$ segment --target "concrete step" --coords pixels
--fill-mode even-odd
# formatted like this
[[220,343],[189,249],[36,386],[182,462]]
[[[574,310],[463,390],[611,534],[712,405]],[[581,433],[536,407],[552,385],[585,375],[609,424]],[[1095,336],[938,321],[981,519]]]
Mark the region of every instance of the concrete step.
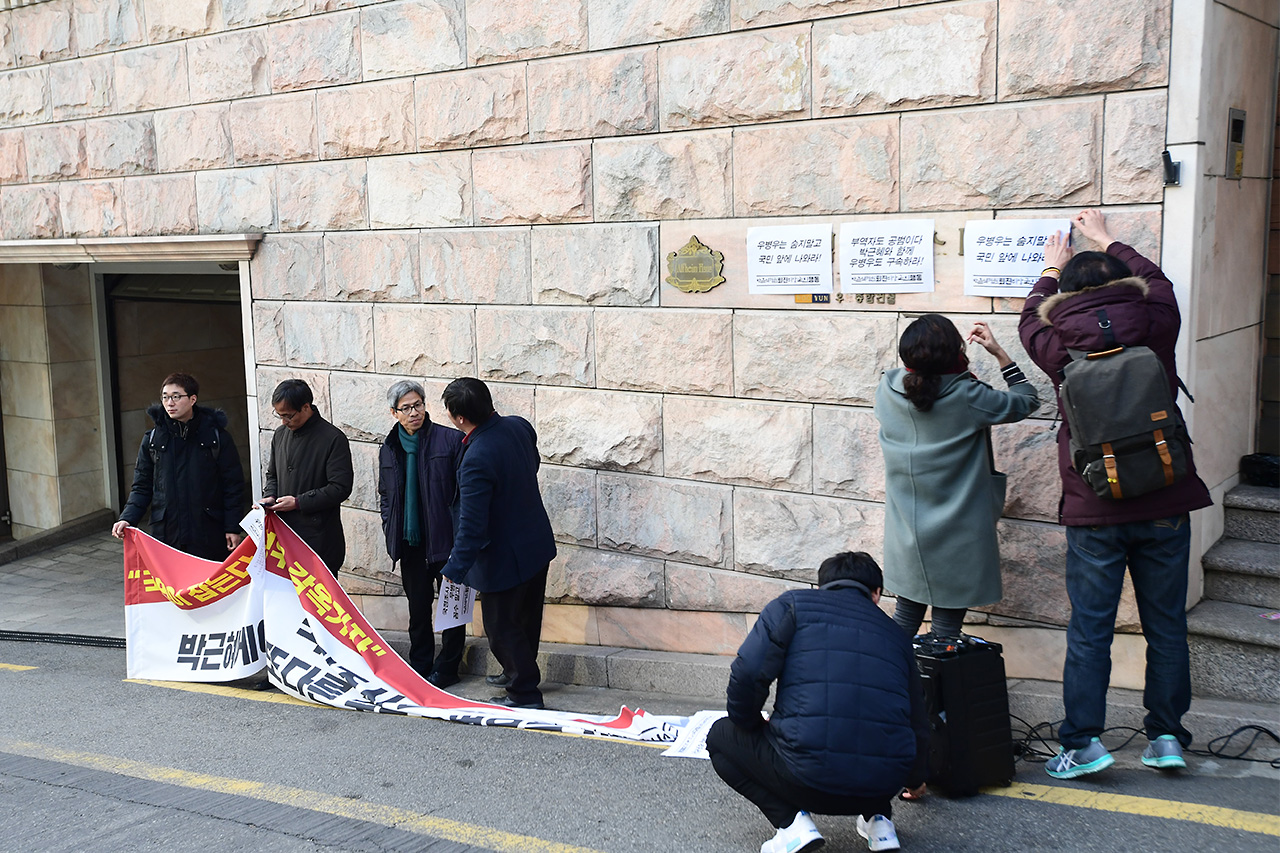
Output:
[[1212,600],[1232,602],[1280,610],[1280,545],[1239,539],[1221,539],[1202,557],[1202,566],[1205,571],[1205,597]]
[[[733,656],[663,652],[610,647],[544,643],[540,644],[538,663],[545,682],[714,699],[723,702]],[[475,675],[498,674],[502,668],[491,656],[486,639],[468,637],[461,670],[464,674]],[[407,660],[409,645],[407,632],[381,631],[381,635]]]
[[1266,618],[1269,608],[1229,602],[1205,600],[1188,612],[1188,625],[1193,694],[1199,696],[1242,699],[1260,702],[1280,703],[1280,620]]
[[1241,485],[1231,490],[1224,498],[1225,518],[1224,537],[1280,544],[1280,489],[1246,485]]

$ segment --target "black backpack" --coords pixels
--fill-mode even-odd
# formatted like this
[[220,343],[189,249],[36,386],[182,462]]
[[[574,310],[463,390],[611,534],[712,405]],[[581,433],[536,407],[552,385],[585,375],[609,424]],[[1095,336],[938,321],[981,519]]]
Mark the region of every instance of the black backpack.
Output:
[[1117,500],[1137,497],[1178,482],[1188,474],[1191,441],[1170,389],[1165,367],[1153,350],[1143,346],[1124,347],[1116,342],[1104,308],[1096,311],[1107,349],[1089,353],[1068,349],[1072,361],[1063,368],[1060,389],[1061,409],[1071,431],[1069,449],[1072,466],[1100,497]]

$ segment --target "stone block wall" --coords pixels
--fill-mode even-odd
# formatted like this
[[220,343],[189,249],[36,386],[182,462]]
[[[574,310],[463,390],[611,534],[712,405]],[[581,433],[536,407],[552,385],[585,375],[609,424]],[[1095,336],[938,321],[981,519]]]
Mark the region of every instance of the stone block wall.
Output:
[[[897,335],[918,311],[989,320],[1016,359],[1016,301],[963,296],[959,230],[967,219],[1068,214],[1103,204],[1122,236],[1158,257],[1163,208],[1159,168],[1168,89],[1172,0],[396,0],[53,0],[0,15],[0,239],[265,231],[250,270],[260,423],[274,424],[264,397],[286,375],[313,382],[321,410],[354,440],[358,485],[344,513],[350,553],[342,578],[360,595],[398,592],[376,517],[376,446],[391,424],[382,392],[403,375],[423,380],[437,422],[441,387],[459,374],[490,381],[500,411],[530,418],[540,433],[543,491],[561,547],[548,588],[548,634],[561,640],[693,651],[732,651],[762,604],[786,587],[813,582],[819,560],[846,547],[881,553],[884,488],[871,400],[880,372],[895,363]],[[937,292],[808,306],[745,291],[745,229],[754,225],[890,217],[936,219]],[[995,430],[998,462],[1011,478],[1003,523],[1008,593],[991,618],[1064,624],[1050,395],[1036,419]],[[665,283],[665,257],[695,235],[725,255],[725,284],[706,294],[683,294]],[[975,356],[984,377],[996,378],[990,358]]]
[[105,506],[103,452],[90,283],[86,266],[61,269],[46,265],[0,265],[0,406],[9,504],[14,538],[21,538],[91,513]]

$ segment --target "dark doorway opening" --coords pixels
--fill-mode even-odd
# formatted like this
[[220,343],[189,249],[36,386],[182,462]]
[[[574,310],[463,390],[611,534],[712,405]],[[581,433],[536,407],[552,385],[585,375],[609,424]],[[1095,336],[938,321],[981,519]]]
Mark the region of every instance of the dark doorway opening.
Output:
[[189,373],[199,381],[198,405],[227,412],[228,430],[235,440],[247,484],[250,463],[257,453],[250,453],[244,346],[239,275],[127,273],[103,275],[107,317],[110,379],[113,392],[119,496],[122,506],[132,484],[138,451],[144,435],[154,424],[146,409],[158,403],[163,378],[173,372]]

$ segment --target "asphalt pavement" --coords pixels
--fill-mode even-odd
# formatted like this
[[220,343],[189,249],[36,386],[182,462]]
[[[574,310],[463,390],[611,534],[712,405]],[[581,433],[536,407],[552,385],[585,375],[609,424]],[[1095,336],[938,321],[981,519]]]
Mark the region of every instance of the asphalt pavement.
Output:
[[[666,757],[653,746],[340,710],[299,703],[277,692],[126,680],[124,649],[0,640],[0,851],[64,851],[373,851],[413,850],[443,853],[490,850],[560,853],[668,851],[754,851],[773,833],[756,810],[720,782],[706,761]],[[1042,764],[1019,760],[1014,785],[962,800],[932,794],[919,804],[898,803],[894,816],[904,851],[1131,850],[1276,851],[1280,846],[1280,771],[1268,765],[1190,755],[1188,772],[1164,773],[1141,767],[1137,742],[1116,751],[1116,766],[1086,779],[1062,783],[1044,775]],[[0,632],[0,636],[39,640],[39,634],[123,636],[120,545],[106,536],[77,541],[0,567]],[[588,713],[614,712],[621,703],[663,714],[687,714],[714,705],[706,699],[553,684],[545,690],[551,707]],[[818,817],[830,851],[865,851],[851,817]],[[492,695],[480,677],[470,677],[456,691],[475,699]]]

